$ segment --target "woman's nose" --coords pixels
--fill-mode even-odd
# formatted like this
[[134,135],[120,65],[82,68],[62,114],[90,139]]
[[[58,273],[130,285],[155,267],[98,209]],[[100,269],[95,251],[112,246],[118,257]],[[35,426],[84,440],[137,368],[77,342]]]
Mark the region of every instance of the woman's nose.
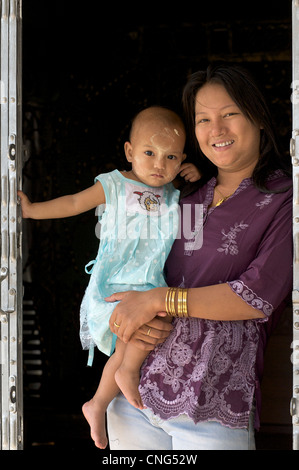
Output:
[[223,123],[219,120],[216,120],[211,123],[210,133],[211,131],[211,136],[216,137],[222,136],[224,133],[224,127]]

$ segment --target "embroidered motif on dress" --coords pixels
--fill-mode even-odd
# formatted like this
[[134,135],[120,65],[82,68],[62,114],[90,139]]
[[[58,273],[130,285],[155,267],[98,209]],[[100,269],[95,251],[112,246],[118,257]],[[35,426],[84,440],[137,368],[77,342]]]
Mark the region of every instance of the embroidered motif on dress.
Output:
[[263,209],[272,202],[273,194],[266,194],[263,199],[258,203],[256,203],[256,206],[260,208],[261,210]]
[[230,227],[230,231],[226,234],[223,228],[221,232],[223,235],[222,240],[225,240],[225,244],[224,242],[221,247],[217,249],[217,251],[222,252],[226,253],[224,254],[237,255],[239,252],[238,245],[236,240],[238,232],[245,229],[250,226],[248,224],[244,224],[242,220],[238,225],[237,221],[234,226],[235,227]]
[[265,315],[269,316],[273,312],[274,308],[270,303],[262,299],[255,294],[249,287],[245,285],[242,281],[238,280],[239,281],[234,281],[228,282],[232,290],[250,305],[254,308],[261,310]]

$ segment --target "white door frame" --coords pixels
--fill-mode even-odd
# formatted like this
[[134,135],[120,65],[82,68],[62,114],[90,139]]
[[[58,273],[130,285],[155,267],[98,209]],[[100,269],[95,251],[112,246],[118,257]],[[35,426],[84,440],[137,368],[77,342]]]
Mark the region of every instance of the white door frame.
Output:
[[0,450],[19,450],[23,448],[23,388],[22,365],[22,299],[23,295],[22,270],[22,233],[20,208],[17,203],[17,190],[21,188],[22,170],[22,118],[21,51],[22,6],[21,0],[2,0],[0,4],[1,14],[1,22],[0,26],[1,38],[0,87],[1,173],[0,185],[1,197],[1,228],[0,303],[0,369],[1,373],[0,382],[1,399],[0,404]]

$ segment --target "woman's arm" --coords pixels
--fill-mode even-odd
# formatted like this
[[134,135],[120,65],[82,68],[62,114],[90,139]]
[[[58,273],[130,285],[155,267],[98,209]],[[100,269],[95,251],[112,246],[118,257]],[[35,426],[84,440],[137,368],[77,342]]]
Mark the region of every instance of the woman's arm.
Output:
[[94,185],[87,189],[78,193],[61,197],[51,200],[43,202],[31,203],[27,196],[22,191],[18,191],[18,195],[20,199],[22,208],[22,214],[23,218],[42,219],[52,219],[68,217],[80,214],[98,206],[99,205],[105,203],[105,196],[103,188],[100,182],[98,180]]
[[232,290],[227,283],[198,288],[188,289],[188,312],[189,316],[199,318],[210,320],[223,321],[249,320],[253,319],[264,318],[265,316],[261,311],[254,308],[249,305],[236,294]]
[[[121,293],[116,293],[105,300],[110,301],[121,300],[114,310],[110,319],[110,328],[123,342],[128,342],[135,331],[148,322],[157,316],[166,316],[165,307],[165,300],[167,288],[157,288],[143,292],[129,291]],[[194,288],[188,289],[188,313],[189,317],[211,320],[224,321],[246,320],[253,319],[264,318],[264,314],[250,306],[236,294],[235,294],[227,284],[220,284],[206,287]],[[120,326],[116,328],[115,324]]]

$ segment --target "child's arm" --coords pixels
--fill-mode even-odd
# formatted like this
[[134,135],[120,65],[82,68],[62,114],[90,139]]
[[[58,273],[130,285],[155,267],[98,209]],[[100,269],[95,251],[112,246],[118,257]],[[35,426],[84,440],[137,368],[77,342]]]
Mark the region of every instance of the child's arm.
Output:
[[31,203],[27,196],[22,191],[18,191],[18,195],[21,201],[22,213],[23,218],[42,219],[53,219],[73,216],[87,211],[101,204],[105,203],[105,196],[103,188],[100,182],[98,180],[94,185],[76,194],[64,196],[48,201],[35,203]]
[[180,168],[180,169],[179,173],[181,177],[185,178],[185,181],[190,182],[194,182],[198,181],[201,177],[202,176],[198,169],[194,164],[190,163],[183,163]]

